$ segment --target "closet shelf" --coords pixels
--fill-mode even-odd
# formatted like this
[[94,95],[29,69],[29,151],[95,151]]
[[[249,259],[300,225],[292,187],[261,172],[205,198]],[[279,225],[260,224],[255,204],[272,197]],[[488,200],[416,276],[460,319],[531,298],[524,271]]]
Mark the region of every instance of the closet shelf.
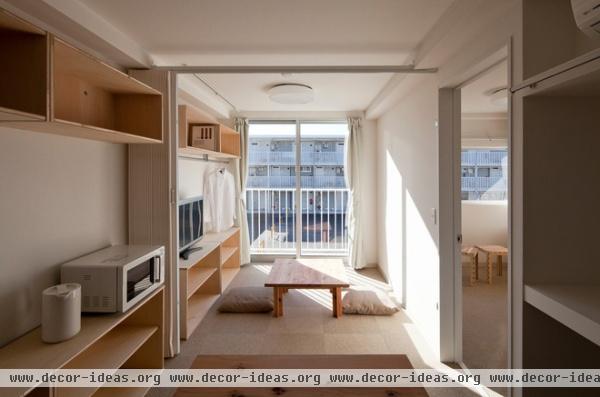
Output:
[[223,159],[238,159],[241,157],[233,154],[217,152],[205,149],[188,146],[187,147],[179,147],[177,153],[179,157],[188,158],[198,158],[202,159],[208,156],[208,158]]
[[[585,76],[597,69],[600,62],[600,48],[598,48],[547,70],[532,77],[528,78],[522,82],[512,87],[511,91],[515,92],[527,88],[535,91],[549,89],[562,85],[581,76]],[[598,80],[598,76],[592,76],[595,81],[597,85]],[[587,85],[583,87],[589,90],[591,86]],[[563,94],[573,95],[573,93],[558,93]]]
[[600,284],[590,284],[586,285],[572,284],[538,284],[534,285],[525,285],[524,292],[524,297],[525,301],[536,308],[589,340],[600,346]]

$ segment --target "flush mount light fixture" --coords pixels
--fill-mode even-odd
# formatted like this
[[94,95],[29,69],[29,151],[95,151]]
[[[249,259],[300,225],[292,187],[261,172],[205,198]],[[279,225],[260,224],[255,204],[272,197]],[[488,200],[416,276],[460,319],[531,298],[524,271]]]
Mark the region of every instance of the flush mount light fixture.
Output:
[[312,102],[314,99],[314,93],[312,87],[303,84],[287,83],[272,86],[268,91],[269,98],[274,102],[282,104],[306,104]]

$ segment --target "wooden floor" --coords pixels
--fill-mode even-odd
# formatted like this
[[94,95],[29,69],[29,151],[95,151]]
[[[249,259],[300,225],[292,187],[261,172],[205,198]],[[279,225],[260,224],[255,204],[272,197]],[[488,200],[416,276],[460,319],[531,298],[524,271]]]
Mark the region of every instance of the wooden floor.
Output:
[[[196,369],[216,369],[220,368],[241,369],[261,368],[266,369],[296,369],[300,368],[315,369],[412,369],[413,367],[406,355],[201,355],[196,358],[191,368]],[[428,397],[425,389],[421,387],[405,388],[374,387],[368,388],[321,388],[317,387],[303,388],[270,388],[179,388],[174,397],[194,397],[198,396],[225,397],[237,396],[254,397],[267,397],[284,395],[294,397],[340,397],[344,396],[353,397],[363,396],[368,397]]]

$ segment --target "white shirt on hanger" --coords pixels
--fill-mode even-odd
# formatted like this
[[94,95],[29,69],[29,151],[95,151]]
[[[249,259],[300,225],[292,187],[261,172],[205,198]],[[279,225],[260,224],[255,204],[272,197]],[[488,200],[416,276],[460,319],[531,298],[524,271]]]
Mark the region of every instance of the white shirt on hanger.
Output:
[[234,226],[235,210],[235,184],[233,175],[223,167],[219,169],[208,171],[207,175],[204,179],[204,194],[205,208],[204,219],[206,230],[214,232],[222,232]]

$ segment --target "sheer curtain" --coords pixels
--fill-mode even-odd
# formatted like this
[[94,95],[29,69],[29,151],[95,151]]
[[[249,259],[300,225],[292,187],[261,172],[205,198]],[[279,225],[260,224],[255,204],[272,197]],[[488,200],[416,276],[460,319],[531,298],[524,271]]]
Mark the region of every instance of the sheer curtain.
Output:
[[236,161],[235,168],[236,190],[238,201],[236,211],[238,225],[240,228],[240,239],[241,261],[242,264],[250,263],[250,246],[248,224],[246,214],[246,207],[245,203],[247,174],[248,170],[248,120],[245,118],[236,118],[234,127],[240,134],[240,152],[241,158]]
[[362,134],[362,120],[359,118],[348,118],[348,126],[349,132],[346,140],[345,151],[345,165],[344,170],[346,183],[350,192],[347,213],[348,236],[349,242],[349,265],[356,269],[360,269],[366,266],[364,255],[360,211],[360,164],[360,150]]

